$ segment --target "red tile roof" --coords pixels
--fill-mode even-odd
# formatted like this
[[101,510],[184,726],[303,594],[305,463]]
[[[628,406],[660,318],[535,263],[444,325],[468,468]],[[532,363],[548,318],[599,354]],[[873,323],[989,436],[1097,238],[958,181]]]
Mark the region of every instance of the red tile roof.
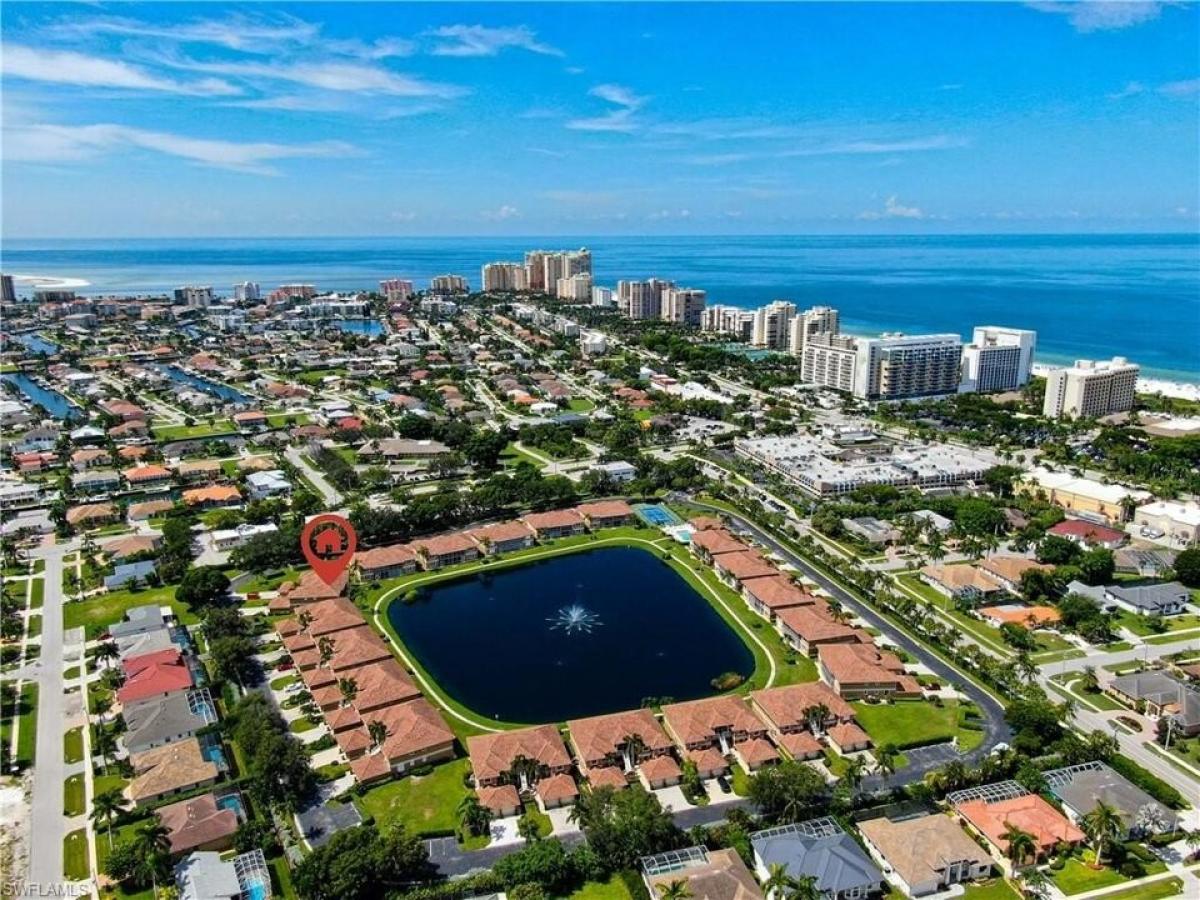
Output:
[[548,724],[511,731],[469,737],[467,743],[473,771],[477,780],[483,782],[499,779],[507,773],[513,760],[519,756],[535,760],[550,768],[566,767],[571,765],[571,760],[558,729],[553,725]]
[[126,677],[125,684],[117,691],[117,698],[123,704],[158,695],[191,688],[193,684],[191,673],[179,650],[168,649],[127,659],[122,664]]

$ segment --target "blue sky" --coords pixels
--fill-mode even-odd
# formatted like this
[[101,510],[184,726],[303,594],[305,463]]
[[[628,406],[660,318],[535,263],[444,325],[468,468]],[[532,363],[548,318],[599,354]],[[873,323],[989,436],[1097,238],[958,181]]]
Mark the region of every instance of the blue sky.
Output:
[[1197,230],[1200,200],[1200,9],[1195,4],[1042,2],[1025,4],[487,4],[6,4],[3,34],[3,234],[7,238],[73,236],[805,233]]

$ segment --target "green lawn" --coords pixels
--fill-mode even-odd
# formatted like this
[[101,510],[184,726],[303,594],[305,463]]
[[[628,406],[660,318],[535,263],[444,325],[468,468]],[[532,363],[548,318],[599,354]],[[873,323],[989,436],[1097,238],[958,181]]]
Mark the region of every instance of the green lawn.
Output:
[[294,674],[288,674],[272,680],[270,683],[270,688],[274,690],[280,690],[297,681],[297,676]]
[[273,428],[283,427],[287,425],[301,425],[310,424],[312,420],[310,415],[306,413],[296,412],[283,412],[281,413],[272,413],[267,415],[267,422]]
[[919,576],[908,574],[895,576],[897,583],[915,597],[942,611],[943,614],[981,643],[994,650],[1008,654],[1014,653],[1012,649],[1003,639],[999,630],[977,619],[958,611],[951,600],[938,592],[920,580]]
[[743,769],[741,765],[734,763],[731,767],[731,786],[734,794],[740,797],[745,797],[749,795],[750,788],[749,777],[748,773]]
[[457,808],[460,802],[469,792],[464,783],[464,778],[470,768],[465,758],[438,765],[428,776],[407,776],[371,789],[356,801],[361,810],[374,818],[378,826],[383,827],[395,822],[402,822],[410,832],[418,834],[431,831],[453,830],[459,827]]
[[966,885],[963,900],[1019,900],[1020,894],[1005,878],[998,878],[974,884]]
[[1179,877],[1170,877],[1129,888],[1105,894],[1103,900],[1162,900],[1182,894],[1184,885]]
[[614,874],[605,881],[590,881],[563,899],[565,900],[633,900],[633,896],[620,874]]
[[952,740],[958,731],[958,706],[953,700],[939,707],[930,702],[918,700],[901,700],[891,704],[870,704],[863,702],[853,702],[858,721],[871,737],[877,747],[892,743],[899,749]]
[[290,731],[295,734],[300,734],[318,727],[318,723],[311,720],[306,717],[302,717],[292,721],[289,725]]
[[585,397],[572,397],[568,402],[568,410],[579,413],[589,412],[595,409],[595,403],[591,400]]
[[212,424],[204,423],[198,423],[190,426],[184,425],[175,425],[153,426],[151,430],[155,438],[161,441],[170,441],[194,438],[204,438],[236,433],[236,429],[232,421],[228,419],[220,419]]
[[[95,774],[93,782],[93,789],[95,794],[98,795],[114,789],[122,791],[128,786],[129,780],[118,774],[115,768],[110,766],[109,770],[110,774]],[[102,767],[96,772],[103,772]]]
[[44,578],[35,578],[32,582],[30,597],[30,607],[33,609],[38,609],[42,607],[44,603],[45,583]]
[[296,581],[301,575],[304,570],[297,568],[288,568],[271,572],[257,574],[236,589],[244,593],[256,593],[275,590],[285,581]]
[[64,629],[83,627],[92,635],[122,620],[127,609],[148,604],[169,605],[183,624],[197,624],[199,620],[187,607],[174,599],[175,586],[169,585],[135,592],[125,590],[110,592],[80,601],[66,602],[63,607]]
[[519,462],[523,461],[528,463],[539,469],[543,467],[544,463],[527,453],[523,450],[510,443],[501,454],[501,459],[505,464],[514,466]]
[[80,829],[67,834],[63,841],[63,873],[68,881],[81,881],[90,877],[90,855],[86,833],[86,829]]
[[82,725],[65,732],[64,737],[64,761],[69,764],[80,762],[83,758],[83,748]]
[[64,783],[64,815],[70,817],[81,815],[86,811],[85,784],[83,774],[68,777]]
[[35,761],[38,690],[37,683],[28,683],[23,686],[17,705],[15,718],[12,709],[7,703],[4,710],[5,716],[0,723],[0,739],[6,747],[10,744],[12,728],[19,724],[16,752],[13,763],[19,770],[32,765]]
[[28,638],[32,639],[40,636],[42,631],[42,615],[32,615],[27,620],[27,624],[26,631]]
[[541,837],[549,837],[553,829],[553,824],[548,815],[544,813],[540,810],[535,802],[526,802],[523,806],[524,811],[523,815],[531,819],[537,824],[538,834]]
[[1076,858],[1069,858],[1061,871],[1052,873],[1052,880],[1064,894],[1071,895],[1119,884],[1128,880],[1114,870],[1106,867],[1096,869]]
[[[1135,634],[1144,637],[1160,634],[1151,628],[1147,617],[1124,610],[1118,613],[1116,624],[1127,628]],[[1162,621],[1166,628],[1163,634],[1180,631],[1200,628],[1200,616],[1192,614],[1165,617]]]

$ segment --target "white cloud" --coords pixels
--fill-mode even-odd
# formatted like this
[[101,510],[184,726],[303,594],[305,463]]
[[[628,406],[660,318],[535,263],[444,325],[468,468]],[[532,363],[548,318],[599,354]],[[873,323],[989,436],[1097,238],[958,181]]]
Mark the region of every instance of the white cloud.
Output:
[[1065,16],[1077,32],[1084,33],[1111,30],[1118,30],[1138,25],[1157,18],[1166,4],[1157,0],[1070,0],[1046,0],[1046,2],[1031,2],[1026,5],[1037,11]]
[[752,154],[732,152],[720,154],[702,154],[685,157],[682,161],[690,165],[703,166],[721,166],[745,161],[753,158]]
[[532,146],[525,149],[529,152],[552,158],[564,158],[567,154],[561,151],[554,150],[549,148]]
[[632,89],[618,84],[606,83],[594,87],[589,90],[589,95],[597,97],[613,104],[633,110],[641,108],[646,102],[647,98],[637,95]]
[[634,115],[649,99],[639,95],[629,88],[618,84],[606,83],[595,86],[589,90],[588,94],[619,107],[599,116],[572,119],[565,124],[568,129],[585,131],[606,132],[631,132],[637,130],[638,124],[634,119]]
[[484,219],[490,221],[502,221],[515,218],[520,215],[519,210],[514,206],[506,204],[495,210],[482,211],[480,215]]
[[886,154],[961,148],[968,144],[967,138],[951,135],[940,134],[930,136],[906,139],[890,140],[849,140],[815,145],[783,151],[779,155],[783,157],[835,155]]
[[6,130],[6,158],[13,161],[58,162],[83,159],[132,148],[147,150],[209,166],[253,174],[273,175],[279,173],[270,163],[288,158],[344,157],[358,153],[353,146],[339,141],[328,141],[291,145],[263,142],[237,142],[197,138],[112,124],[74,126],[35,124]]
[[1167,96],[1176,97],[1188,97],[1200,93],[1200,79],[1189,79],[1162,84],[1157,89],[1158,92]]
[[667,209],[663,209],[650,213],[646,218],[651,221],[659,221],[678,218],[679,219],[686,219],[690,218],[692,214],[689,209],[684,208],[674,211]]
[[886,199],[883,211],[869,210],[863,212],[858,215],[858,219],[871,221],[891,218],[914,219],[922,219],[926,216],[919,207],[911,206],[906,206],[898,202],[897,196],[893,195]]
[[53,50],[5,43],[0,54],[0,73],[8,77],[49,83],[202,96],[226,96],[240,93],[238,88],[220,79],[210,78],[192,82],[182,82],[154,74],[126,62],[95,57],[73,51]]
[[410,211],[394,211],[390,213],[389,217],[392,221],[403,222],[409,222],[415,220],[417,217],[417,213]]
[[541,55],[564,56],[563,52],[557,48],[538,41],[535,32],[526,26],[498,27],[460,24],[436,28],[425,33],[436,41],[430,51],[433,55],[453,57],[486,57],[495,56],[506,49],[521,49]]
[[1118,91],[1108,94],[1109,100],[1120,100],[1141,94],[1145,91],[1145,86],[1141,83],[1137,81],[1131,81]]
[[384,67],[363,62],[319,61],[284,64],[246,61],[206,62],[163,55],[159,62],[181,69],[250,80],[261,79],[299,84],[327,91],[410,97],[431,97],[447,99],[460,96],[467,91],[460,86],[430,81],[396,72]]

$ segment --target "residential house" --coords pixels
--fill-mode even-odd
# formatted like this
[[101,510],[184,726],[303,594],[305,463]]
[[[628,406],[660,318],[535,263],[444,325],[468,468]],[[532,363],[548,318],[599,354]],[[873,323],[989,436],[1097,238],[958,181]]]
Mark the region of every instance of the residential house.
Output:
[[[669,759],[679,776],[668,783],[677,783],[682,772],[672,758],[674,743],[650,710],[645,708],[574,720],[567,723],[571,742],[581,763],[581,771],[595,787],[599,782],[625,787],[627,775],[639,769],[646,761],[663,757]],[[664,773],[659,771],[660,783],[653,786],[662,786]]]
[[219,552],[227,552],[242,546],[252,539],[261,535],[278,533],[278,526],[271,521],[258,524],[243,523],[229,529],[219,529],[211,532],[211,540],[213,549]]
[[1012,826],[1033,836],[1036,849],[1034,855],[1038,860],[1045,859],[1060,843],[1077,844],[1084,840],[1085,835],[1060,812],[1039,795],[1030,793],[1013,780],[954,792],[948,795],[947,800],[962,821],[993,848],[996,856],[1012,868],[1007,858],[1008,842],[1005,836]]
[[824,753],[817,737],[836,725],[854,721],[854,710],[847,702],[821,681],[785,686],[750,692],[750,701],[753,708],[769,726],[771,740],[795,759],[811,759],[820,757]]
[[1102,802],[1116,811],[1127,829],[1124,837],[1137,839],[1150,835],[1173,831],[1179,826],[1176,814],[1104,763],[1094,761],[1048,771],[1044,774],[1050,791],[1058,798],[1071,821],[1078,825]]
[[251,498],[257,500],[290,495],[293,487],[282,470],[274,469],[265,470],[250,472],[245,479],[247,490]]
[[822,679],[843,697],[849,699],[890,696],[897,697],[920,697],[923,691],[915,679],[905,673],[903,663],[892,653],[880,650],[868,643],[836,643],[818,646],[818,670]]
[[126,679],[117,692],[117,699],[123,705],[137,701],[166,696],[174,692],[190,690],[194,685],[193,675],[187,661],[178,649],[174,648],[127,658],[121,664]]
[[270,871],[261,850],[255,850],[226,859],[216,852],[192,852],[175,867],[174,874],[179,900],[271,900],[272,892]]
[[1044,564],[1018,556],[995,555],[980,560],[977,566],[986,575],[1007,591],[1016,594],[1021,593],[1021,579],[1025,572],[1033,570],[1048,572],[1053,571],[1053,566]]
[[354,565],[360,577],[364,580],[377,580],[396,577],[414,572],[418,569],[418,556],[406,545],[396,544],[357,552],[354,557]]
[[989,877],[994,862],[989,854],[965,833],[958,823],[945,814],[935,813],[895,821],[882,817],[859,822],[857,826],[871,853],[894,879],[903,894],[908,897],[919,897],[940,892],[954,885]]
[[1191,601],[1190,591],[1177,581],[1157,584],[1128,586],[1117,584],[1104,587],[1105,600],[1138,615],[1151,615],[1168,616],[1182,613]]
[[430,571],[470,561],[479,558],[480,552],[476,543],[466,533],[449,533],[415,540],[409,546],[425,569]]
[[701,777],[714,777],[729,771],[726,755],[734,754],[750,769],[756,769],[765,761],[763,743],[769,745],[767,724],[755,715],[740,697],[725,695],[693,701],[665,705],[661,708],[665,729],[684,750],[684,756],[697,764]]
[[817,604],[819,598],[800,587],[788,577],[782,574],[754,578],[742,584],[742,593],[747,602],[754,611],[774,624],[780,612],[786,609],[801,607],[811,607]]
[[104,577],[103,583],[106,590],[111,591],[119,589],[131,583],[146,584],[156,570],[156,564],[154,560],[142,560],[116,565],[112,573]]
[[169,484],[174,476],[171,470],[159,465],[147,464],[126,469],[120,474],[131,488],[145,489]]
[[237,487],[230,485],[210,485],[205,487],[183,490],[182,499],[186,506],[204,508],[212,508],[239,504],[242,498]]
[[1067,519],[1051,527],[1046,533],[1064,538],[1085,547],[1097,547],[1114,551],[1128,541],[1128,535],[1121,530],[1080,519]]
[[[501,815],[503,810],[511,808],[514,793],[540,789],[541,782],[561,775],[570,776],[572,761],[557,727],[549,724],[511,731],[468,737],[467,744],[476,786],[482,802]],[[558,778],[550,783],[552,800],[562,800],[564,786]],[[506,786],[513,790],[487,791]]]
[[530,547],[535,543],[534,535],[524,523],[518,520],[514,520],[478,527],[467,532],[468,536],[477,543],[482,551],[488,555],[502,554]]
[[957,602],[975,604],[988,597],[1003,592],[1004,588],[980,569],[973,565],[956,564],[948,565],[933,564],[924,566],[919,573],[920,580],[941,594]]
[[[386,725],[387,735],[379,746],[370,753],[387,763],[387,774],[404,772],[414,767],[453,759],[455,738],[439,712],[422,696],[373,710],[366,716],[360,716],[363,720],[362,731],[369,738],[368,725],[376,720]],[[368,781],[378,777],[379,762],[355,764],[353,759],[350,765],[358,781]]]
[[115,522],[119,517],[119,511],[116,504],[105,502],[104,503],[84,504],[72,507],[67,510],[65,516],[67,524],[74,528],[88,528]]
[[172,856],[198,850],[211,851],[225,851],[232,848],[234,835],[241,823],[238,811],[242,808],[240,799],[234,793],[218,800],[214,793],[209,793],[160,807],[154,811],[160,823],[166,830]]
[[767,881],[774,866],[781,866],[793,878],[813,877],[817,891],[830,900],[858,900],[881,891],[884,879],[880,871],[851,835],[847,833],[831,818],[821,818],[755,832],[750,839],[756,874],[761,881]]
[[693,550],[699,557],[707,562],[711,562],[720,555],[745,552],[749,549],[743,542],[733,536],[722,527],[715,527],[693,532],[690,543]]
[[763,893],[750,871],[734,849],[709,850],[701,845],[642,858],[640,862],[646,887],[651,898],[659,897],[672,883],[681,882],[686,886],[686,896],[695,900],[764,900]]
[[1131,673],[1114,678],[1105,688],[1108,693],[1135,709],[1144,709],[1147,715],[1168,719],[1174,732],[1179,736],[1190,737],[1200,734],[1200,691],[1161,671],[1147,671]]
[[522,520],[533,532],[539,540],[548,540],[581,534],[586,530],[586,524],[582,516],[575,509],[566,509],[536,513],[525,515]]
[[776,611],[777,629],[786,643],[808,656],[815,656],[819,646],[837,643],[870,642],[869,635],[849,625],[838,622],[830,616],[824,603],[791,607]]
[[196,460],[194,461],[184,461],[177,464],[174,469],[180,480],[188,483],[213,481],[222,477],[223,472],[220,462],[216,460]]
[[142,806],[166,797],[215,783],[221,775],[218,765],[206,758],[198,738],[191,737],[128,756],[134,774],[126,793],[135,806]]
[[206,688],[182,690],[125,703],[122,708],[122,716],[127,727],[122,736],[122,742],[129,753],[137,753],[194,736],[197,732],[216,721],[215,707]]
[[576,507],[576,511],[581,514],[591,530],[614,527],[627,524],[633,521],[635,517],[634,509],[623,500],[606,500],[582,504]]
[[121,477],[117,471],[109,469],[97,469],[82,472],[72,478],[72,484],[76,492],[86,494],[104,493],[119,490]]

